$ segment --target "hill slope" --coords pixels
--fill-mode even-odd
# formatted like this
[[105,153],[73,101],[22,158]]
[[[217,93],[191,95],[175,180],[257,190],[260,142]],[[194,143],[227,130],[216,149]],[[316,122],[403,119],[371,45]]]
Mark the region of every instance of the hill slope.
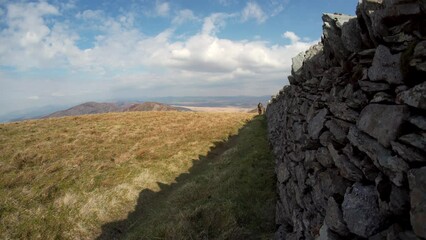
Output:
[[59,117],[70,116],[77,116],[81,115],[94,114],[116,112],[144,111],[192,111],[185,108],[179,107],[175,107],[165,104],[154,102],[149,102],[128,104],[124,104],[120,105],[115,103],[106,103],[88,102],[70,108],[65,110],[55,112],[46,116],[42,117],[43,118]]
[[68,116],[74,116],[88,114],[108,113],[109,112],[120,112],[121,108],[115,104],[113,103],[102,103],[92,102],[88,102],[70,108],[62,111],[55,112],[44,117],[43,118],[59,117]]
[[191,110],[181,107],[175,107],[168,105],[160,103],[154,102],[146,102],[142,103],[139,103],[133,104],[121,110],[124,112],[135,111],[191,111]]
[[[190,171],[194,163],[204,161],[210,150],[218,142],[226,141],[229,135],[236,135],[238,131],[254,115],[239,113],[228,114],[165,112],[131,112],[127,113],[112,113],[48,119],[6,124],[0,124],[0,239],[10,238],[14,239],[29,238],[91,239],[102,234],[101,226],[107,226],[120,219],[126,219],[127,214],[140,206],[138,198],[143,192],[164,193],[164,187],[178,181],[181,174]],[[246,154],[244,147],[240,153],[237,148],[228,152],[230,158],[221,158],[222,165],[215,165],[210,174],[219,174],[229,164],[224,161],[230,161]],[[244,221],[245,216],[239,216],[229,228],[250,229]],[[215,194],[211,204],[234,202],[233,206],[241,206],[235,200],[218,197],[223,194]],[[209,202],[200,198],[199,207],[208,209]],[[252,172],[247,172],[247,176],[251,176],[255,179],[263,179]],[[232,207],[223,211],[236,215]],[[236,191],[239,189],[223,188],[223,192]],[[198,235],[202,229],[189,227]],[[273,199],[275,188],[271,185],[270,193]],[[198,213],[195,206],[187,212]],[[216,186],[223,181],[218,178],[214,181]],[[159,203],[166,203],[163,198],[154,200]],[[132,230],[137,232],[142,226],[136,226]],[[185,196],[173,192],[170,196]],[[273,176],[273,167],[269,172],[269,177]],[[209,180],[216,175],[206,175]],[[145,202],[147,206],[153,206],[151,202]],[[174,219],[164,219],[172,223]],[[163,231],[160,235],[168,234]],[[260,230],[249,230],[256,232]],[[219,226],[220,231],[224,230]]]

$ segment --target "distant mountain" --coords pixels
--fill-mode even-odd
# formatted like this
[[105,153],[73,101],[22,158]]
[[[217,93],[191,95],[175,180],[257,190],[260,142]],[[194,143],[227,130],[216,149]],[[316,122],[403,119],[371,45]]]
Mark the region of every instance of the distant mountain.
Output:
[[201,107],[240,107],[247,108],[256,107],[260,101],[265,107],[271,96],[206,96],[204,97],[170,97],[156,98],[152,101],[157,101],[172,105],[188,106]]
[[[136,104],[142,104],[145,102],[160,102],[164,105],[171,105],[179,111],[187,111],[190,109],[180,108],[184,106],[201,107],[228,107],[251,108],[255,108],[260,101],[265,106],[270,97],[271,96],[205,96],[201,97],[191,96],[183,96],[181,97],[174,97],[136,98],[114,99],[107,100],[111,103],[102,103],[92,102],[84,103],[80,105],[72,107],[69,105],[54,105],[35,108],[25,109],[4,114],[0,116],[0,122],[20,121],[22,120],[42,118],[78,115],[111,112],[119,112],[130,108]],[[139,107],[134,106],[135,110],[126,110],[129,111],[148,111],[146,109],[151,109],[148,107]]]
[[53,113],[43,117],[44,118],[56,117],[71,116],[81,115],[88,114],[107,113],[110,112],[120,112],[121,108],[114,103],[102,103],[92,102],[88,102],[70,108],[68,109],[56,112]]
[[0,123],[3,122],[13,122],[26,120],[33,119],[41,118],[41,117],[51,113],[57,111],[71,107],[68,105],[49,105],[45,106],[39,107],[19,110],[0,115]]
[[191,111],[191,110],[186,108],[180,107],[175,107],[168,105],[160,103],[154,102],[146,102],[142,103],[139,103],[133,104],[128,107],[127,107],[122,110],[123,112],[136,111]]
[[60,117],[67,116],[74,116],[88,114],[94,114],[114,112],[120,112],[143,111],[192,111],[186,108],[180,107],[175,107],[168,105],[160,103],[155,102],[133,103],[106,103],[88,102],[70,108],[68,109],[56,112],[43,117],[42,118]]

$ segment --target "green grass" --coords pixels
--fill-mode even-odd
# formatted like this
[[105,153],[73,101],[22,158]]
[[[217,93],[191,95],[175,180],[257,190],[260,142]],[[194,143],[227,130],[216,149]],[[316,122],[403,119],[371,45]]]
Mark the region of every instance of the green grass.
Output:
[[[132,226],[125,235],[124,239],[272,239],[274,230],[275,185],[274,170],[274,162],[270,152],[266,138],[266,125],[264,117],[257,117],[241,129],[237,138],[230,141],[223,146],[218,147],[218,151],[205,159],[197,166],[193,167],[188,175],[175,185],[164,189],[162,193],[157,193],[158,196],[145,196],[151,202],[140,209],[141,214],[130,221]],[[144,199],[140,199],[142,203]]]
[[[232,113],[130,112],[47,119],[5,124],[0,124],[0,239],[93,239],[99,236],[107,236],[116,223],[125,224],[119,227],[129,235],[116,235],[120,237],[143,239],[186,239],[191,238],[228,239],[269,237],[273,229],[274,184],[273,161],[266,141],[265,120],[258,117],[253,120],[253,114]],[[238,137],[212,150],[220,142],[226,142],[230,136],[238,133]]]

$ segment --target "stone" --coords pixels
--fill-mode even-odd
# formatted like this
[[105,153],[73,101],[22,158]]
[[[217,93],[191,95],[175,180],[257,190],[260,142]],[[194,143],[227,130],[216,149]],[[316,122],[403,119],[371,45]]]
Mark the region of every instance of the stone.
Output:
[[332,142],[333,137],[330,131],[324,131],[320,136],[319,138],[320,142],[321,145],[325,147],[330,143],[331,140]]
[[[322,17],[323,23],[323,30],[324,46],[332,52],[334,56],[339,62],[344,59],[349,55],[349,51],[345,47],[342,40],[341,36],[342,28],[349,20],[355,18],[354,16],[350,16],[346,15],[325,13]],[[350,32],[350,29],[346,30]]]
[[401,128],[403,122],[409,115],[409,111],[407,106],[399,105],[370,104],[364,108],[361,112],[360,117],[357,122],[357,127],[364,132],[368,134],[378,140],[383,146],[388,147],[390,146],[390,142],[394,140],[399,136]]
[[415,116],[410,116],[408,119],[409,122],[419,128],[423,130],[426,130],[426,117],[419,115],[413,115]]
[[426,41],[422,41],[417,44],[414,50],[413,56],[412,59],[409,64],[413,67],[420,71],[426,71]]
[[392,224],[389,228],[382,231],[368,238],[368,240],[419,240],[412,231],[404,231],[401,225],[397,224]]
[[415,133],[411,133],[413,134],[408,134],[403,136],[399,138],[399,141],[408,144],[421,150],[424,151],[426,150],[426,133],[417,134]]
[[339,236],[331,231],[330,230],[326,223],[324,223],[320,229],[319,234],[319,236],[315,239],[318,240],[337,240],[342,239]]
[[317,181],[313,187],[312,192],[312,199],[319,212],[325,214],[325,209],[327,205],[327,199],[331,196],[339,196],[343,197],[347,187],[351,186],[351,183],[340,175],[338,170],[334,168],[329,168],[324,171],[318,173]]
[[325,109],[321,109],[309,122],[308,127],[308,133],[310,138],[314,139],[318,139],[320,133],[324,126],[325,118],[328,112],[328,110],[324,108]]
[[358,81],[358,83],[361,89],[366,92],[376,92],[389,90],[390,88],[389,84],[385,83],[372,82],[368,81]]
[[297,56],[292,58],[292,76],[297,76],[298,78],[301,74],[301,69],[303,65],[303,63],[305,56],[305,52],[302,52],[297,55]]
[[391,144],[393,151],[394,151],[405,160],[409,162],[426,162],[426,155],[418,150],[414,148],[398,142],[394,141],[392,141]]
[[410,170],[408,174],[410,193],[411,210],[410,211],[410,218],[414,233],[419,237],[426,238],[426,229],[425,225],[426,221],[426,166],[421,168],[415,169]]
[[355,183],[346,193],[342,204],[343,218],[346,223],[349,231],[359,236],[366,238],[371,236],[375,234],[381,230],[386,222],[386,217],[380,211],[378,204],[378,198],[375,191],[375,187],[370,185],[364,186],[360,183]]
[[351,163],[345,155],[339,154],[332,144],[328,144],[328,149],[333,160],[335,165],[339,168],[341,175],[347,179],[353,181],[359,181],[363,179],[363,175],[361,171],[355,165]]
[[395,93],[398,94],[409,89],[406,85],[400,85],[395,88]]
[[325,65],[324,67],[325,62],[323,56],[323,46],[321,42],[319,43],[314,45],[309,48],[305,53],[304,61],[303,64],[302,73],[301,73],[304,79],[309,79],[313,77],[318,77],[322,76],[322,75],[325,70]]
[[405,174],[409,168],[408,164],[398,157],[392,155],[392,152],[376,141],[356,128],[357,127],[351,127],[348,134],[348,138],[352,145],[356,147],[360,150],[366,153],[368,157],[372,160],[375,166],[383,171],[390,179],[394,184],[398,186],[402,186],[405,181]]
[[286,214],[283,206],[281,202],[279,201],[276,202],[276,207],[275,222],[277,225],[281,225],[281,224],[285,223],[285,218],[283,216]]
[[379,92],[375,94],[373,98],[370,102],[371,103],[394,103],[394,98],[390,95],[384,92]]
[[342,150],[344,154],[348,157],[349,161],[353,164],[359,169],[361,170],[367,180],[372,181],[374,181],[378,175],[379,174],[379,170],[377,168],[368,157],[363,155],[359,156],[360,155],[355,155],[354,152],[352,145],[348,143]]
[[402,215],[407,212],[408,212],[409,208],[409,198],[408,191],[404,188],[398,187],[391,183],[387,178],[380,174],[375,180],[376,185],[377,193],[379,197],[379,205],[382,212],[389,216],[398,216]]
[[346,104],[342,103],[331,103],[329,104],[330,110],[330,112],[337,118],[351,122],[356,122],[357,119],[359,115],[357,112],[349,108]]
[[355,17],[354,17],[352,18],[351,18],[346,22],[342,25],[342,31],[341,38],[344,46],[348,51],[353,52],[358,52],[362,50],[362,41],[360,33],[361,30]]
[[352,96],[345,101],[346,104],[351,108],[359,110],[365,107],[368,103],[368,99],[366,95],[364,94],[362,90],[358,90],[354,92]]
[[417,108],[426,109],[426,81],[424,81],[424,82],[420,84],[415,86],[412,88],[402,92],[397,95],[397,100],[401,101],[400,102]]
[[328,200],[328,205],[327,203],[325,222],[329,227],[329,228],[337,233],[342,236],[348,236],[349,232],[343,219],[343,215],[342,210],[341,210],[339,205],[334,198],[335,197],[330,197]]
[[401,71],[400,72],[401,66],[400,60],[402,55],[399,53],[393,55],[387,47],[383,45],[379,45],[376,50],[373,60],[373,64],[368,70],[368,76],[371,81],[386,81],[390,84],[403,84],[403,77]]
[[339,143],[343,143],[345,141],[349,128],[351,125],[351,124],[341,120],[337,119],[331,119],[325,123],[325,126],[328,128],[335,138]]
[[334,166],[334,163],[332,158],[329,153],[328,149],[324,147],[322,147],[317,150],[316,157],[317,161],[323,166],[327,168],[330,167]]
[[284,183],[289,179],[291,175],[285,163],[280,163],[276,169],[277,179],[279,183]]

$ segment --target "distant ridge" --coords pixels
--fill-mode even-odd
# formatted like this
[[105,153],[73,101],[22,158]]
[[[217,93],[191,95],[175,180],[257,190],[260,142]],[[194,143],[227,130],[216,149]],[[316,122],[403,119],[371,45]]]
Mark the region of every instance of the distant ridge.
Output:
[[161,103],[153,102],[136,103],[132,104],[119,105],[115,103],[103,103],[91,102],[88,102],[72,107],[68,109],[52,113],[41,118],[63,117],[66,116],[75,116],[89,114],[96,114],[114,112],[119,112],[142,111],[190,111],[192,110],[181,107],[175,107]]
[[191,110],[186,108],[180,107],[175,107],[168,105],[160,103],[154,102],[145,102],[143,103],[139,103],[133,104],[127,107],[122,110],[123,112],[136,111],[191,111]]

